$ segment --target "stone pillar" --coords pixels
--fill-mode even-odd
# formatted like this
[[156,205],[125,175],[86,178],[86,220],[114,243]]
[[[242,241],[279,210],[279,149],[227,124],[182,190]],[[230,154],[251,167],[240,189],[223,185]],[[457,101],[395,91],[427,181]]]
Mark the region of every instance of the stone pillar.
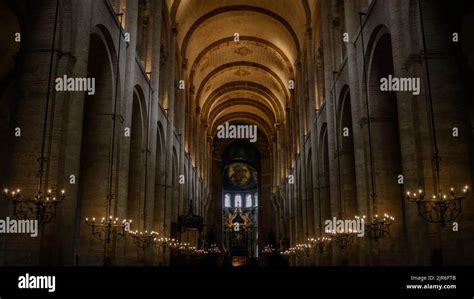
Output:
[[[368,215],[368,191],[366,182],[369,175],[366,170],[366,157],[364,141],[366,131],[362,128],[360,120],[364,118],[365,112],[365,92],[364,87],[362,47],[360,36],[356,39],[359,28],[359,8],[355,2],[351,1],[346,1],[345,6],[346,17],[345,17],[347,30],[352,28],[352,31],[348,31],[352,42],[347,45],[347,50],[349,86],[351,98],[352,133],[354,144],[354,150],[357,199],[357,210],[360,215]],[[360,265],[369,265],[370,261],[369,255],[369,240],[363,239],[358,239],[358,248],[360,261]]]
[[[78,245],[80,222],[84,221],[81,216],[78,208],[80,197],[79,179],[80,175],[82,128],[83,128],[84,92],[67,93],[63,99],[66,103],[62,114],[68,115],[67,128],[64,130],[68,133],[63,136],[64,143],[62,151],[64,161],[63,182],[67,197],[58,207],[53,237],[50,241],[56,246],[45,246],[45,248],[50,248],[52,254],[48,254],[50,258],[48,264],[67,266],[71,266],[76,264],[76,257],[78,257]],[[87,70],[89,50],[90,30],[76,30],[76,34],[73,36],[75,48],[69,50],[72,54],[64,56],[59,60],[68,65],[74,61],[74,66],[72,70],[68,72],[64,69],[64,74],[68,73],[68,77],[87,77]],[[75,2],[71,3],[71,11],[76,14],[76,23],[73,25],[77,28],[90,28],[90,20],[91,2],[90,0],[79,3]],[[75,184],[70,184],[71,174],[76,181]],[[59,75],[63,73],[58,72]]]
[[[38,174],[39,164],[37,160],[41,155],[41,150],[43,142],[43,128],[45,116],[48,85],[49,70],[52,63],[52,68],[45,143],[44,152],[45,161],[43,175],[43,192],[50,188],[55,192],[59,192],[64,186],[66,182],[59,157],[62,151],[61,142],[64,128],[60,125],[64,122],[62,112],[65,108],[66,97],[62,95],[56,95],[54,79],[57,73],[67,73],[68,68],[73,59],[70,55],[62,57],[58,56],[59,50],[70,51],[69,46],[66,42],[68,37],[61,38],[61,33],[70,24],[64,20],[68,18],[71,8],[60,4],[54,49],[52,49],[53,36],[56,8],[56,1],[38,1],[31,4],[28,8],[29,14],[28,19],[34,21],[35,27],[24,27],[28,31],[21,34],[23,46],[30,51],[21,52],[18,60],[22,67],[17,83],[18,96],[15,100],[16,104],[16,115],[12,124],[14,128],[21,128],[21,136],[14,136],[15,131],[11,130],[13,145],[11,149],[11,171],[7,186],[11,189],[20,189],[25,197],[33,198],[40,187]],[[4,250],[0,256],[4,258],[7,265],[31,265],[48,264],[53,262],[52,252],[46,245],[53,240],[55,225],[63,220],[56,217],[51,224],[47,224],[44,228],[38,227],[38,237],[32,237],[26,234],[18,235],[4,235],[0,237],[6,242]],[[7,217],[13,218],[13,204],[2,204],[0,214],[3,220]],[[65,254],[71,254],[72,243],[64,243],[60,245],[70,250]],[[73,230],[69,225],[68,230]]]
[[[163,219],[163,215],[157,212],[162,204],[163,199],[162,192],[156,192],[162,186],[156,186],[157,176],[161,170],[161,157],[157,157],[158,135],[158,122],[160,110],[160,92],[161,58],[161,42],[162,18],[163,0],[152,2],[152,25],[150,45],[151,43],[151,72],[150,79],[152,90],[152,97],[151,106],[147,109],[151,109],[149,123],[148,182],[147,181],[148,190],[147,197],[149,205],[149,216],[146,220],[146,227],[149,231],[152,230],[159,232]],[[158,258],[159,254],[153,254],[151,258],[146,260],[146,263],[156,265],[159,263]]]
[[[167,110],[167,117],[168,121],[166,131],[166,141],[165,156],[166,154],[165,163],[165,186],[166,190],[165,197],[166,202],[164,235],[169,238],[171,231],[171,221],[176,219],[170,219],[173,217],[172,210],[173,201],[178,200],[174,195],[174,190],[172,190],[173,183],[179,178],[175,177],[172,177],[172,149],[174,138],[175,140],[173,123],[174,117],[174,100],[176,84],[175,79],[175,58],[176,44],[177,28],[174,26],[170,35],[170,42],[167,63],[168,63],[167,68],[166,85],[168,89],[168,98],[165,107]],[[169,253],[165,258],[165,265],[169,265]]]
[[[130,216],[127,215],[129,178],[130,146],[131,137],[126,137],[124,133],[125,127],[132,128],[134,80],[136,62],[137,32],[138,10],[138,2],[133,0],[127,0],[126,5],[125,25],[126,24],[125,30],[130,36],[130,41],[126,49],[125,58],[125,72],[124,91],[123,95],[117,103],[118,107],[117,112],[123,117],[124,121],[122,127],[117,114],[116,129],[116,145],[118,156],[114,161],[118,178],[114,185],[113,193],[118,195],[114,196],[113,202],[117,205],[112,209],[114,217],[125,218]],[[137,250],[130,238],[126,238],[125,241],[124,255],[126,262],[131,263],[137,260]],[[142,229],[139,219],[131,219],[136,223],[132,223],[132,229]],[[116,254],[121,256],[121,253]]]

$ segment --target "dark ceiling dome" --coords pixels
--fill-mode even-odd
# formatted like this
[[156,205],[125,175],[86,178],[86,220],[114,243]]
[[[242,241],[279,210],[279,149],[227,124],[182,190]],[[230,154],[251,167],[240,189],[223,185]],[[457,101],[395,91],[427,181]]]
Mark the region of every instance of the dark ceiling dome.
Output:
[[255,145],[247,141],[235,141],[226,147],[222,155],[222,168],[231,163],[238,162],[245,162],[251,165],[258,171],[260,170],[260,153]]

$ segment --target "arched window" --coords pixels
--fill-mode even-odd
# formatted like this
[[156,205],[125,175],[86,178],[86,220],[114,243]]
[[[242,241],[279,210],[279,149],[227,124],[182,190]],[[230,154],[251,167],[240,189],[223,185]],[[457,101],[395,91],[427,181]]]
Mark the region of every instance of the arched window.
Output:
[[227,208],[231,207],[231,199],[230,194],[225,194],[224,201],[224,206]]
[[237,194],[235,197],[235,201],[234,205],[237,209],[237,207],[242,207],[242,198],[240,194]]
[[257,207],[258,207],[258,193],[255,193],[254,196],[254,206]]
[[252,207],[252,198],[251,194],[247,194],[246,196],[245,207],[248,208]]

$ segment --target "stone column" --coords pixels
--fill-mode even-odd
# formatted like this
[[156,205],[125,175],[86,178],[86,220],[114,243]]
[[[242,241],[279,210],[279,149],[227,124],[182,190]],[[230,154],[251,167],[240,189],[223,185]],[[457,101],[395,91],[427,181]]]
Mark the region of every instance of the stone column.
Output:
[[[75,92],[73,93],[64,94],[65,107],[62,113],[68,116],[67,126],[64,130],[68,133],[62,136],[64,144],[62,149],[63,161],[63,186],[66,192],[67,199],[58,206],[56,218],[57,218],[53,237],[45,247],[52,251],[47,255],[51,258],[45,261],[45,263],[56,265],[71,266],[76,264],[77,248],[79,236],[79,222],[84,221],[80,216],[80,212],[78,208],[79,204],[80,183],[79,181],[80,173],[82,129],[83,128],[84,92]],[[72,25],[75,29],[75,34],[73,35],[75,48],[70,49],[70,54],[63,56],[60,60],[60,64],[64,63],[69,68],[74,60],[74,67],[68,71],[64,70],[64,74],[68,73],[68,77],[87,77],[87,70],[89,50],[90,30],[80,30],[79,28],[90,28],[90,19],[91,1],[88,0],[80,3],[72,2],[71,11],[75,13],[77,22]],[[70,184],[71,174],[75,180],[75,184]],[[63,74],[58,71],[58,75]],[[51,243],[56,245],[51,247]]]
[[[365,129],[363,129],[360,121],[364,118],[365,112],[365,89],[363,73],[362,50],[361,39],[357,32],[360,30],[359,21],[359,8],[354,1],[349,1],[344,4],[346,15],[345,17],[347,30],[352,28],[352,31],[348,31],[351,39],[351,43],[347,45],[347,49],[349,84],[351,99],[352,133],[354,144],[354,150],[357,198],[357,210],[360,215],[368,215],[368,194],[367,183],[368,174],[366,170],[366,158],[364,140]],[[369,256],[369,240],[359,239],[358,245],[360,265],[367,265],[370,263]]]
[[[65,110],[67,96],[63,94],[56,95],[54,81],[57,73],[67,74],[70,65],[75,58],[70,55],[59,56],[60,49],[70,54],[70,44],[67,43],[68,37],[63,38],[61,33],[71,25],[66,20],[70,17],[71,7],[60,4],[54,49],[52,47],[56,8],[56,1],[37,1],[28,5],[29,14],[25,17],[31,20],[35,20],[35,27],[25,26],[26,32],[22,32],[22,46],[29,50],[21,52],[18,61],[22,67],[16,85],[18,95],[16,99],[16,112],[12,123],[13,127],[21,130],[21,136],[15,136],[15,130],[9,131],[13,145],[11,149],[11,167],[9,179],[6,185],[11,189],[20,189],[25,197],[33,198],[40,187],[38,174],[39,164],[37,159],[41,156],[41,152],[43,141],[43,128],[45,116],[50,67],[52,67],[50,86],[44,155],[45,161],[44,165],[42,191],[51,188],[54,192],[58,192],[67,184],[63,171],[63,165],[60,159],[62,148],[61,143],[64,132],[62,124],[64,120],[61,111]],[[54,229],[58,227],[64,218],[55,217],[52,222],[43,228],[38,225],[38,236],[34,237],[24,234],[16,236],[12,235],[4,235],[0,238],[5,241],[5,247],[1,254],[8,265],[36,265],[53,263],[52,250],[46,246],[54,239]],[[2,219],[8,217],[13,218],[13,204],[2,203],[0,214]],[[66,250],[63,254],[69,254],[68,258],[72,261],[72,242],[65,242],[60,245]],[[71,233],[74,229],[68,222],[67,233]]]
[[[167,117],[168,121],[166,131],[166,141],[167,139],[165,150],[165,186],[166,190],[165,195],[166,204],[164,233],[166,237],[169,237],[171,232],[171,221],[176,219],[170,219],[173,217],[172,210],[173,201],[178,200],[174,195],[174,190],[172,190],[173,182],[176,182],[178,178],[171,176],[172,172],[172,156],[173,158],[172,150],[173,140],[175,139],[174,134],[173,119],[174,121],[174,98],[176,85],[175,78],[175,58],[176,44],[177,28],[174,26],[170,35],[170,40],[167,63],[167,77],[168,98],[165,107],[167,110]],[[169,250],[167,255],[165,257],[165,265],[169,265]]]
[[[132,124],[134,83],[135,68],[136,64],[135,57],[136,57],[137,37],[138,2],[133,0],[127,0],[125,20],[125,32],[129,33],[130,39],[125,55],[125,70],[124,91],[123,95],[117,103],[118,107],[117,112],[123,117],[124,121],[122,127],[117,114],[116,129],[116,145],[118,156],[114,161],[118,178],[115,182],[113,190],[116,207],[112,209],[114,216],[121,218],[130,217],[127,213],[128,199],[130,148],[131,137],[126,137],[124,133],[125,127],[131,128]],[[129,238],[125,239],[124,257],[127,263],[133,263],[137,261],[137,249]],[[132,223],[132,229],[142,229],[141,219],[131,219],[136,223]],[[118,252],[119,257],[122,254]],[[119,248],[121,243],[118,243]]]
[[[151,53],[151,74],[150,79],[152,90],[152,99],[151,106],[147,108],[151,110],[149,123],[149,142],[148,179],[147,186],[149,186],[147,196],[149,204],[149,216],[146,221],[146,226],[149,231],[152,230],[159,232],[163,220],[162,214],[156,212],[160,206],[160,202],[164,201],[162,196],[156,197],[156,195],[161,195],[163,192],[157,192],[156,188],[161,187],[156,185],[156,175],[163,169],[159,169],[161,158],[156,156],[157,152],[158,132],[158,122],[160,110],[160,92],[161,58],[161,43],[162,17],[163,1],[159,0],[152,3],[152,12]],[[156,265],[159,263],[158,258],[159,254],[154,254],[151,261],[147,259],[147,264],[150,263]]]

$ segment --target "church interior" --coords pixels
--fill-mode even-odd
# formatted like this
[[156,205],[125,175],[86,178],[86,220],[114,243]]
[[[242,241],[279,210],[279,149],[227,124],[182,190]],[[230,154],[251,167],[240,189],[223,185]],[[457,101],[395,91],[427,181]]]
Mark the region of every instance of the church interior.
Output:
[[[228,267],[419,266],[474,265],[474,202],[470,189],[474,184],[474,5],[472,1],[375,0],[0,0],[0,221],[0,266],[224,266]],[[27,232],[37,224],[38,236]],[[253,141],[247,138],[255,128]]]

